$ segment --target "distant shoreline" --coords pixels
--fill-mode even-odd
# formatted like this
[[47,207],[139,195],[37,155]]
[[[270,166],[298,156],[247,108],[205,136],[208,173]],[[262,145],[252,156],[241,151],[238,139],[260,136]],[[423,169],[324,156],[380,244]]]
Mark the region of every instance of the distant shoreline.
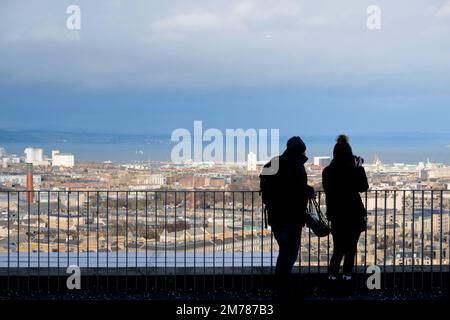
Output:
[[[88,144],[84,143],[22,143],[0,143],[0,147],[6,148],[9,154],[14,154],[22,156],[25,148],[30,147],[36,147],[43,148],[45,155],[50,156],[52,150],[59,150],[62,152],[69,152],[74,154],[77,163],[86,163],[111,161],[117,163],[152,161],[170,161],[170,157],[172,145],[167,144],[153,145],[149,144],[129,143]],[[383,147],[371,146],[373,147],[360,146],[354,143],[353,147],[355,154],[361,155],[366,159],[366,163],[371,163],[375,155],[378,155],[383,163],[407,163],[414,164],[420,162],[425,162],[429,159],[431,162],[450,163],[450,148],[430,145],[407,146],[395,145]],[[307,154],[311,162],[315,156],[331,156],[333,144],[324,145],[309,143]]]
[[[46,155],[50,155],[52,150],[59,150],[75,154],[76,161],[84,163],[110,161],[119,163],[124,162],[158,161],[170,161],[170,156],[173,145],[168,134],[145,135],[125,134],[81,133],[52,132],[38,131],[10,131],[0,130],[0,147],[6,148],[8,153],[22,156],[25,148],[30,147],[38,147],[43,148]],[[429,159],[433,162],[450,163],[450,135],[427,134],[413,133],[395,134],[387,134],[351,136],[351,142],[355,153],[364,157],[367,163],[371,163],[374,156],[378,155],[383,163],[417,163]],[[302,135],[307,145],[307,155],[311,159],[315,156],[330,156],[334,145],[334,137],[323,135],[312,136]],[[280,140],[280,150],[289,136],[281,135]]]

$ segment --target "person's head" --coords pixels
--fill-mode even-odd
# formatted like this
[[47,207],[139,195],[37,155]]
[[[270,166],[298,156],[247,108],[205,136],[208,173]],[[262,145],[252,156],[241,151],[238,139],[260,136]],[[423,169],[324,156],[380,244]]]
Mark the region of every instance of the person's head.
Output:
[[336,144],[334,148],[333,155],[334,159],[339,162],[347,162],[353,161],[353,152],[351,147],[349,143],[349,139],[347,135],[341,135],[337,136],[337,139]]
[[302,139],[298,136],[294,136],[289,139],[287,143],[287,151],[290,152],[298,154],[304,154],[306,151],[306,146]]

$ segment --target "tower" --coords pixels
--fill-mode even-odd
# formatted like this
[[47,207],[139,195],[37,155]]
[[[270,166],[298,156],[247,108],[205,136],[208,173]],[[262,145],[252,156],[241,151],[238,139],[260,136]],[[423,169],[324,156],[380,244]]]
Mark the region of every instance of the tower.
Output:
[[32,163],[28,163],[27,166],[27,188],[26,186],[27,196],[26,198],[28,203],[30,204],[34,202],[34,193],[33,174],[33,165]]
[[251,172],[253,171],[253,172],[257,170],[257,157],[255,153],[251,152],[248,154],[247,161],[247,170]]

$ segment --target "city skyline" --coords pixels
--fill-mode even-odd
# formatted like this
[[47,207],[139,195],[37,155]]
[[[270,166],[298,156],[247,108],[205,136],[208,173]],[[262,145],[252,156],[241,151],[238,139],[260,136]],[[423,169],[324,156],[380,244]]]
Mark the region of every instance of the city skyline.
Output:
[[[77,132],[69,132],[45,130],[23,130],[9,131],[0,129],[0,146],[5,147],[13,154],[21,154],[24,149],[30,147],[40,147],[46,149],[53,149],[70,150],[77,154],[79,162],[94,162],[109,161],[120,162],[153,160],[158,161],[173,161],[171,153],[178,143],[171,141],[171,134],[141,134],[121,133],[115,134],[107,133]],[[433,134],[421,132],[408,132],[398,133],[386,132],[377,134],[363,134],[350,136],[355,153],[370,161],[376,154],[386,163],[404,162],[409,163],[415,163],[427,161],[448,163],[450,152],[450,134],[438,133]],[[307,156],[331,156],[336,136],[333,134],[301,135],[307,146]],[[216,128],[209,128],[206,122],[203,126],[203,133],[210,132],[210,129],[217,133],[221,132],[224,136],[228,130],[235,132],[257,132],[265,129],[240,128],[221,130]],[[283,130],[274,130],[279,133],[279,151],[283,152],[286,142],[291,136],[284,134]],[[194,124],[180,129],[194,137]],[[246,136],[246,152],[250,151],[250,136]],[[258,138],[258,148],[264,148],[264,139]],[[205,135],[202,143],[204,148],[209,145],[208,139]],[[240,144],[235,144],[235,149],[239,149]],[[270,141],[273,137],[268,136],[266,140]],[[274,149],[271,154],[278,153]]]

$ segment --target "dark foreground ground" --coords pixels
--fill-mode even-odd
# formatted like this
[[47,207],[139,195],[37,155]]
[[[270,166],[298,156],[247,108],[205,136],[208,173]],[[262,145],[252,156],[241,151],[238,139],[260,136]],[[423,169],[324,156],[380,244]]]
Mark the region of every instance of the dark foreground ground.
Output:
[[[137,319],[167,319],[176,317],[178,319],[252,319],[256,318],[271,319],[301,319],[294,315],[312,314],[314,318],[333,318],[337,315],[352,315],[359,319],[375,315],[385,318],[394,309],[403,316],[436,315],[442,310],[448,313],[448,275],[446,274],[437,282],[427,275],[413,276],[406,274],[396,278],[384,277],[381,290],[368,290],[363,274],[349,287],[344,287],[341,283],[335,287],[330,287],[324,275],[305,275],[295,277],[281,296],[274,295],[273,278],[267,276],[254,278],[238,276],[230,277],[211,277],[147,278],[143,277],[113,278],[91,277],[82,279],[82,290],[67,290],[65,277],[39,278],[0,278],[0,309],[18,315],[23,313],[34,316],[37,310],[46,310],[43,314],[50,318],[56,316],[59,320],[73,314],[82,317],[97,314],[99,319],[111,318],[125,312],[128,316],[126,320]],[[208,307],[209,314],[203,313]]]
[[423,291],[409,291],[389,289],[383,290],[372,290],[356,291],[351,293],[336,291],[328,292],[324,290],[315,292],[308,290],[301,294],[297,292],[292,292],[279,298],[272,291],[256,292],[232,292],[220,291],[204,293],[188,291],[184,292],[172,292],[168,293],[164,292],[153,293],[139,292],[96,292],[92,291],[54,292],[3,292],[0,296],[0,302],[9,301],[117,301],[169,301],[173,302],[182,301],[192,302],[199,301],[228,301],[232,302],[245,301],[259,301],[263,302],[274,301],[278,301],[284,299],[289,299],[297,301],[402,301],[449,301],[449,296],[448,292],[438,289]]
[[401,319],[410,319],[436,317],[448,313],[448,293],[440,292],[412,292],[408,293],[382,290],[378,292],[366,292],[349,295],[322,295],[307,293],[302,298],[294,294],[287,298],[277,299],[270,294],[234,293],[221,292],[205,294],[179,293],[167,294],[125,293],[102,293],[86,292],[70,293],[10,294],[2,295],[0,299],[0,309],[2,313],[13,314],[20,318],[34,318],[38,316],[53,319],[77,318],[86,319],[186,319],[334,319],[338,318],[351,319],[387,319],[399,314]]

